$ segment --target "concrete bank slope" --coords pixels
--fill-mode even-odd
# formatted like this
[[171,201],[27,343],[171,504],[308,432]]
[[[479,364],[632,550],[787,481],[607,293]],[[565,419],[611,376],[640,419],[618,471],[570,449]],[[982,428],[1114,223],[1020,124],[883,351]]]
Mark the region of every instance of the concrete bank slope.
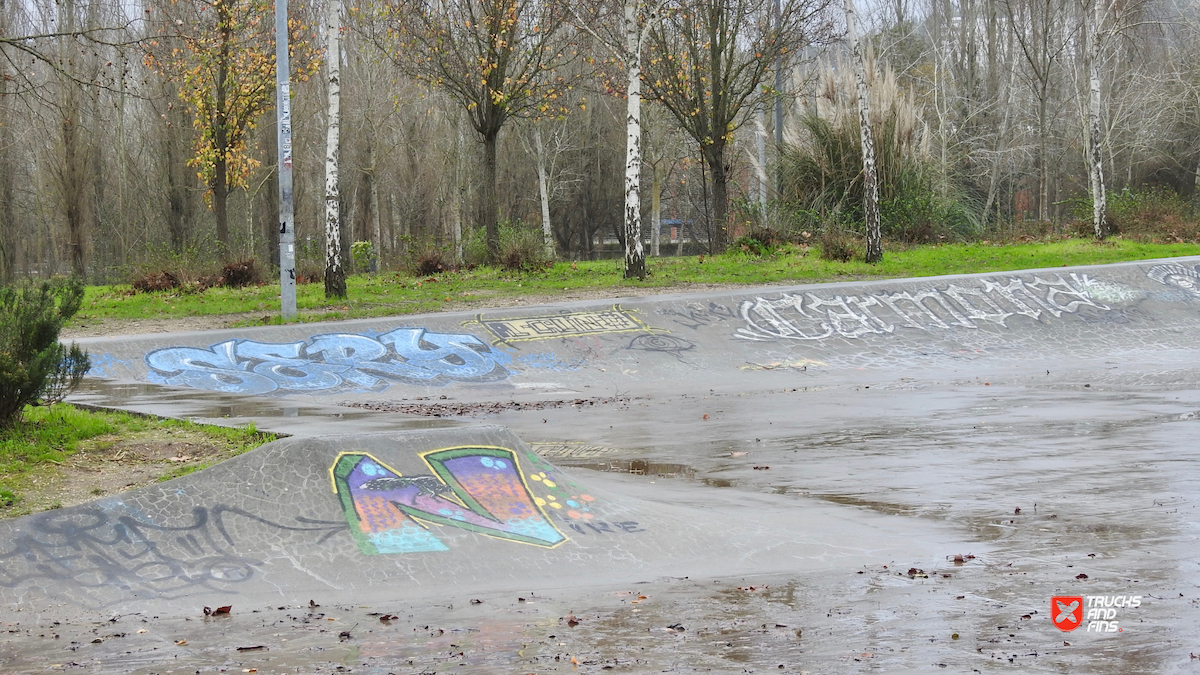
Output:
[[59,612],[76,619],[80,611],[193,615],[201,606],[302,604],[314,596],[330,602],[368,602],[514,590],[574,589],[660,578],[803,571],[865,564],[881,557],[931,559],[954,545],[950,538],[894,517],[854,517],[818,506],[798,512],[794,503],[754,494],[708,494],[647,485],[617,494],[598,484],[583,485],[535,454],[505,428],[480,426],[460,429],[278,441],[197,474],[87,504],[0,522],[0,600],[6,608],[47,617]]
[[[241,397],[329,406],[344,402],[414,400],[472,402],[633,395],[681,387],[747,390],[779,386],[798,372],[835,373],[842,379],[871,379],[871,373],[927,373],[982,362],[1034,369],[1137,349],[1156,353],[1162,365],[1192,367],[1196,346],[1193,336],[1200,327],[1200,257],[1019,272],[754,289],[694,295],[666,295],[606,302],[590,301],[538,307],[204,332],[80,340],[96,364],[90,379],[105,378],[105,386],[163,386],[196,393],[184,400],[225,400],[224,411],[238,415]],[[160,404],[159,412],[173,412],[166,396],[143,392],[125,403]]]

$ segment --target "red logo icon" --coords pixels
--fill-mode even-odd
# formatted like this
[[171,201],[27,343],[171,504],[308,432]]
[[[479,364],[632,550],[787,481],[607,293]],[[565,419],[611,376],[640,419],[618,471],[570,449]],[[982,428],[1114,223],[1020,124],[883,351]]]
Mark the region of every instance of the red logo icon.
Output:
[[1051,600],[1051,614],[1054,625],[1061,630],[1068,632],[1077,629],[1082,623],[1084,615],[1084,598],[1080,596],[1054,596]]

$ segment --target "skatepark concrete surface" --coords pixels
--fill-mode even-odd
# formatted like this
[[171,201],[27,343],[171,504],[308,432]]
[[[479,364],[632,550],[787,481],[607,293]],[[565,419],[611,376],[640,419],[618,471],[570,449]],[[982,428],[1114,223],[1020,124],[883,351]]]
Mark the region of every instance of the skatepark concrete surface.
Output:
[[1200,548],[1197,544],[1197,433],[1200,429],[1200,258],[994,274],[756,289],[321,324],[81,340],[97,367],[73,401],[217,423],[245,424],[290,436],[212,468],[145,489],[0,523],[0,672],[204,673],[933,672],[1200,673]]

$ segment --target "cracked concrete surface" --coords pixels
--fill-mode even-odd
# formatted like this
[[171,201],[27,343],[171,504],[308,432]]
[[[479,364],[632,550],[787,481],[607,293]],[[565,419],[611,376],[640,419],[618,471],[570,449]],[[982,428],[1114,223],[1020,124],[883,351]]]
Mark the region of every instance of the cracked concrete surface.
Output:
[[[1190,672],[1200,668],[1196,481],[1200,259],[1177,260],[1016,273],[682,295],[383,320],[83,341],[103,368],[77,400],[212,421],[246,422],[294,436],[204,472],[141,491],[2,524],[0,670],[23,673],[85,668],[95,672],[526,672]],[[380,482],[445,550],[368,552],[350,528],[380,529],[397,520],[351,522],[329,475],[339,456],[370,457],[395,470],[388,480],[436,475],[433,451],[461,447],[510,449],[521,466],[528,498],[565,541],[546,529],[487,534],[462,527],[470,512],[430,521],[448,490],[435,481]],[[1113,611],[1119,631],[1060,631],[1052,621],[1052,596],[1140,596],[1139,607]],[[415,418],[343,405],[381,403],[468,410],[494,402],[565,401],[563,406],[515,405],[487,417]],[[228,604],[232,614],[205,618],[199,609]],[[346,490],[366,489],[345,464]],[[503,538],[530,531],[545,546]]]

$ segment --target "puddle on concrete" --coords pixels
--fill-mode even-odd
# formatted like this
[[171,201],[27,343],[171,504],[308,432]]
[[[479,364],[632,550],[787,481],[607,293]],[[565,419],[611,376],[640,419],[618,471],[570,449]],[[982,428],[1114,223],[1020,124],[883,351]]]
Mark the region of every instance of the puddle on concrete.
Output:
[[852,495],[809,493],[806,495],[816,499],[844,505],[867,508],[882,513],[893,515],[914,515],[916,509],[910,506],[866,499]]
[[582,468],[611,473],[625,473],[635,475],[655,477],[680,477],[690,479],[694,478],[697,470],[687,465],[675,463],[663,463],[644,459],[624,460],[588,460],[584,461],[574,458],[556,459],[556,464],[565,467]]
[[252,397],[190,389],[182,390],[149,383],[114,382],[102,379],[85,379],[67,401],[78,405],[131,410],[161,416],[218,424],[257,421],[260,428],[285,435],[299,433],[297,426],[321,433],[327,423],[352,422],[357,433],[389,430],[442,428],[459,424],[451,420],[417,418],[328,405],[308,404],[291,399]]

